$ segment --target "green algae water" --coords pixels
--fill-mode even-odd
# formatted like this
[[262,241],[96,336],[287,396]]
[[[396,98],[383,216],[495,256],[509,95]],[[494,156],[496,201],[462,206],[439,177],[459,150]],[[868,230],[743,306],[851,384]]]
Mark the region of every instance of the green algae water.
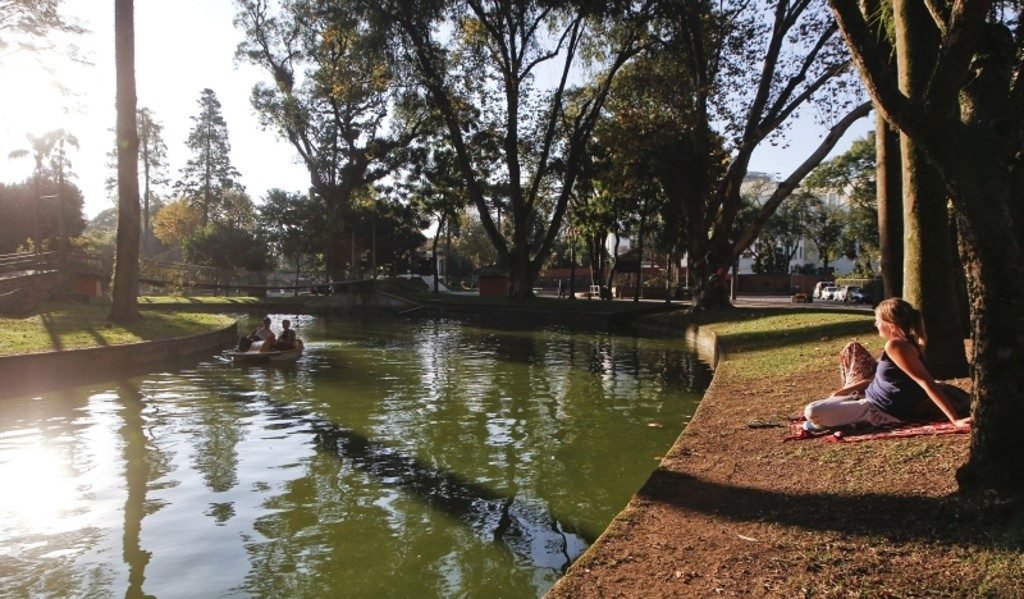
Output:
[[292,318],[308,349],[297,364],[240,368],[215,357],[185,369],[0,402],[0,588],[14,596],[93,597],[536,597],[542,595],[601,532],[648,476],[689,418],[711,374],[678,340],[636,338],[556,329],[505,330],[449,321],[389,322],[301,316]]

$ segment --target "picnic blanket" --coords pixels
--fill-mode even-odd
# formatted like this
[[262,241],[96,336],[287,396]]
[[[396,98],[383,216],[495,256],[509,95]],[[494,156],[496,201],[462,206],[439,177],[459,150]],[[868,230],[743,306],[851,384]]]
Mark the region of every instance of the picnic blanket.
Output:
[[930,435],[961,434],[970,433],[971,427],[956,428],[951,422],[910,422],[897,425],[892,425],[863,428],[848,427],[841,429],[818,432],[810,432],[803,428],[804,417],[790,419],[790,434],[783,438],[783,442],[811,439],[817,439],[827,443],[851,443],[883,439],[903,438]]

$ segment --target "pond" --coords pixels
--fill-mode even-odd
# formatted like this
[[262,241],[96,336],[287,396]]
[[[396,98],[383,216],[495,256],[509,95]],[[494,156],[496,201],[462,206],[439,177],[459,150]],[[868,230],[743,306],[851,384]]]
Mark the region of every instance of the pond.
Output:
[[299,363],[240,368],[214,356],[189,368],[0,402],[0,586],[14,596],[247,597],[396,596],[536,597],[543,594],[600,533],[642,484],[688,420],[710,378],[709,369],[675,339],[646,339],[556,328],[497,328],[445,320],[403,322],[301,316],[291,318],[308,345]]

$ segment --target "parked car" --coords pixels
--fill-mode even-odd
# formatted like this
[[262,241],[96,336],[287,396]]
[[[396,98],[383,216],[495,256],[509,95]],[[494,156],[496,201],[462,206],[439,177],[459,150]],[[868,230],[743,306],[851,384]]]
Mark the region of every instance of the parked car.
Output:
[[850,302],[849,295],[852,289],[856,289],[859,287],[846,285],[838,286],[838,290],[834,294],[834,299],[837,301]]
[[860,287],[852,287],[848,294],[847,301],[855,303],[872,303],[872,298],[869,291]]
[[839,291],[839,287],[832,285],[830,285],[823,288],[821,292],[821,299],[828,301],[834,301],[837,299],[835,294]]
[[834,286],[834,281],[818,281],[815,286],[812,293],[812,296],[817,299],[822,299],[822,292],[826,286]]

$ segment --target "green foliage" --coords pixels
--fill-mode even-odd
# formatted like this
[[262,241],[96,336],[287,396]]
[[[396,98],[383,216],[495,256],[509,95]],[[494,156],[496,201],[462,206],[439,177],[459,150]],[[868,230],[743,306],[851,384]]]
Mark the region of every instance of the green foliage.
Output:
[[[649,7],[617,3],[615,16],[570,3],[554,7],[548,2],[434,4],[389,1],[373,3],[372,20],[385,26],[396,51],[409,63],[415,81],[427,91],[431,106],[441,117],[449,143],[456,153],[461,178],[500,263],[509,269],[514,297],[532,296],[532,281],[547,258],[562,227],[565,211],[608,89],[618,71],[638,49]],[[549,79],[538,76],[543,72],[576,72],[591,68],[588,84],[573,88],[568,77]]]
[[[151,204],[155,203],[160,196],[163,189],[170,181],[168,173],[167,150],[163,135],[163,125],[156,120],[151,110],[141,106],[137,111],[136,119],[139,136],[139,175],[142,188],[140,198],[144,209],[148,198]],[[114,136],[114,145],[107,154],[107,165],[111,170],[111,174],[105,181],[105,188],[115,205],[117,201],[117,152],[116,133],[112,128],[111,132]],[[152,204],[150,217],[156,212]]]
[[[880,244],[878,226],[875,133],[871,132],[864,138],[854,141],[849,150],[837,157],[823,163],[808,175],[804,182],[804,187],[822,193],[832,192],[843,195],[848,199],[849,203],[842,217],[844,254],[851,259],[861,257],[858,267],[870,271],[872,262],[877,264]],[[858,245],[861,252],[855,251]]]
[[226,122],[223,117],[220,103],[212,89],[206,87],[200,93],[198,114],[192,118],[193,126],[186,143],[192,155],[183,168],[174,189],[200,210],[203,225],[224,218],[225,195],[228,190],[242,187],[238,181],[240,174],[230,161],[231,149]]
[[101,212],[88,223],[80,236],[72,240],[73,246],[89,254],[95,255],[100,254],[112,257],[115,252],[117,223],[117,208],[109,208]]
[[211,223],[197,231],[183,241],[182,247],[187,263],[210,266],[220,268],[259,271],[266,270],[269,264],[269,251],[267,239],[261,234],[216,223]]
[[297,272],[309,271],[312,266],[317,263],[316,256],[326,245],[326,209],[320,196],[292,193],[279,189],[271,189],[259,209],[258,221],[260,230],[265,234],[275,253],[290,268]]
[[790,198],[773,214],[766,224],[752,248],[755,255],[754,272],[761,273],[783,274],[790,272],[790,264],[799,249],[799,245],[805,234],[806,224],[809,218],[806,203],[796,198]]
[[41,200],[36,200],[34,183],[30,182],[9,185],[0,183],[0,253],[10,253],[29,243],[33,232],[35,209],[38,205],[40,222],[40,233],[45,245],[55,248],[59,227],[58,211],[57,202],[62,203],[65,235],[70,239],[79,235],[86,229],[82,211],[84,203],[81,191],[72,183],[65,181],[59,192],[56,181],[47,177],[40,182],[39,193]]
[[417,135],[421,118],[415,101],[416,92],[403,85],[387,52],[388,44],[381,31],[369,29],[353,3],[304,0],[274,2],[239,0],[235,24],[245,32],[245,40],[239,45],[236,56],[265,70],[273,82],[256,84],[251,100],[264,125],[275,130],[292,144],[309,172],[313,189],[323,199],[327,225],[322,252],[332,276],[341,276],[343,257],[351,254],[339,251],[345,243],[343,230],[350,222],[358,195],[366,193],[369,186],[393,173],[405,160],[408,146]]
[[357,231],[356,240],[359,264],[355,265],[359,270],[368,271],[373,260],[372,251],[376,249],[375,261],[378,272],[406,272],[415,261],[417,252],[427,239],[420,231],[428,226],[429,222],[411,206],[384,199],[376,199],[357,208],[352,217],[352,226]]
[[452,251],[448,258],[448,272],[454,276],[469,277],[476,268],[495,264],[497,260],[497,254],[481,224],[478,216],[473,209],[464,209],[459,216],[460,224],[458,234],[454,235],[452,241]]
[[844,212],[841,207],[833,205],[821,199],[806,192],[802,192],[793,198],[802,202],[806,205],[807,220],[805,224],[805,234],[812,242],[817,250],[822,269],[827,272],[831,262],[839,256],[842,245],[844,226]]
[[[814,156],[824,155],[858,114],[867,114],[867,104],[858,104],[857,83],[841,40],[836,34],[831,15],[822,3],[716,2],[699,1],[662,3],[662,11],[652,23],[652,41],[638,59],[650,75],[648,81],[627,91],[654,101],[636,102],[636,111],[670,116],[661,127],[667,134],[665,144],[652,146],[652,159],[661,163],[657,176],[687,234],[682,236],[696,283],[695,310],[720,306],[724,298],[706,285],[710,274],[733,263],[738,254],[749,249],[772,214],[810,169],[815,160],[806,160],[753,211],[744,210],[742,187],[753,153],[764,143],[780,139],[792,117],[810,105],[833,126]],[[767,244],[765,255],[774,255],[779,244]],[[642,128],[637,131],[646,136],[659,130]]]

